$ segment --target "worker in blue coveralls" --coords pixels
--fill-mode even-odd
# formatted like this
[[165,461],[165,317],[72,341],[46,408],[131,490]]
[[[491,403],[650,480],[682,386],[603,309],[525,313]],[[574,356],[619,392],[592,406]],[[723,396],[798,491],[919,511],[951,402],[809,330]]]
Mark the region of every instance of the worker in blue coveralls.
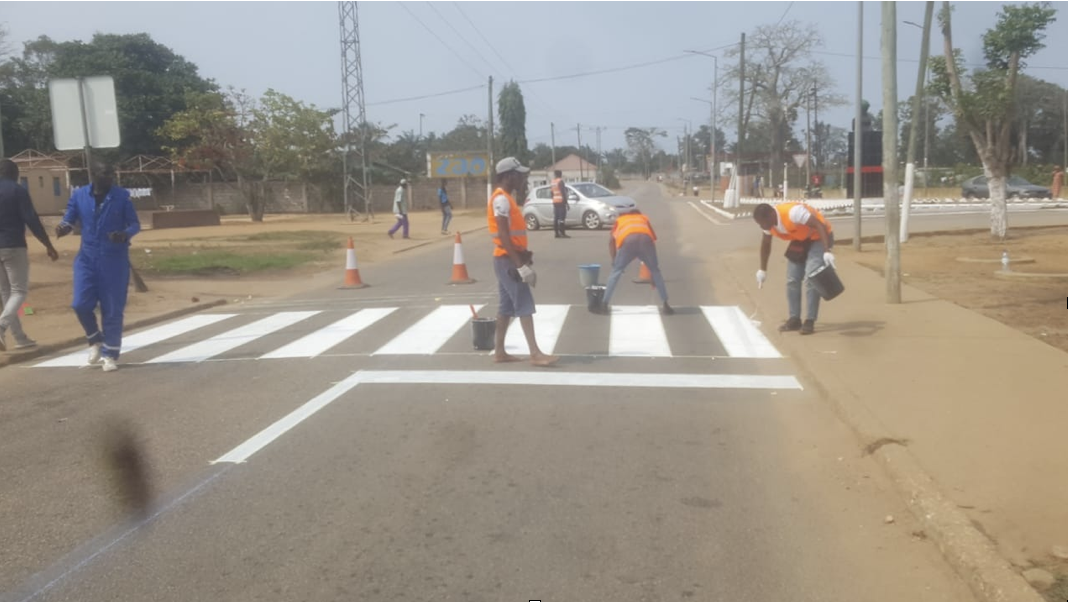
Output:
[[[77,189],[73,192],[62,221],[56,228],[57,238],[71,233],[77,224],[81,224],[81,248],[74,262],[74,286],[72,307],[85,331],[90,347],[88,364],[94,365],[103,361],[103,370],[107,372],[116,370],[121,347],[123,323],[130,273],[129,247],[131,238],[140,231],[140,224],[128,191],[114,184],[115,170],[111,164],[99,164],[94,167],[92,183]],[[98,325],[95,310],[99,304],[103,330]]]

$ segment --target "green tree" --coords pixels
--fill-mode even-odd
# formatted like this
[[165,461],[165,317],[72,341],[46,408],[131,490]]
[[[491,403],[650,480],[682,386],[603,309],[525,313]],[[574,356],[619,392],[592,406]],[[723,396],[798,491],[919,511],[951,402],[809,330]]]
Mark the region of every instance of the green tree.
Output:
[[499,93],[498,102],[498,107],[500,134],[499,149],[503,156],[513,156],[524,162],[528,161],[528,145],[525,131],[526,113],[523,96],[519,86],[516,82],[512,81],[505,85]]
[[666,132],[658,128],[646,128],[630,127],[623,132],[631,154],[641,167],[641,173],[643,177],[649,177],[653,164],[654,154],[658,149],[655,141],[656,137],[666,137]]
[[1003,6],[994,27],[986,31],[982,38],[986,67],[974,70],[970,75],[963,72],[959,51],[953,47],[950,4],[945,0],[939,16],[944,40],[944,57],[934,57],[932,64],[935,76],[935,90],[954,114],[959,128],[968,134],[982,162],[989,184],[991,199],[991,234],[1002,240],[1007,232],[1006,180],[1015,155],[1012,130],[1017,115],[1015,104],[1018,78],[1025,60],[1044,47],[1045,30],[1055,20],[1056,10],[1046,3]]
[[483,151],[487,149],[488,143],[486,136],[486,125],[481,119],[471,114],[460,117],[455,128],[442,136],[435,148],[444,151]]

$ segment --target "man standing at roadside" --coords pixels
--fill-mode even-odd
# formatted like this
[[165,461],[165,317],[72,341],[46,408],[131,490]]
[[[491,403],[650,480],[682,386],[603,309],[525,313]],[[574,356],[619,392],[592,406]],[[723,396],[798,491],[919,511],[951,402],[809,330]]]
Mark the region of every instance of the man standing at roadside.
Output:
[[51,261],[57,261],[58,255],[34,208],[28,191],[18,184],[19,172],[18,165],[9,159],[0,160],[0,351],[7,351],[6,334],[9,328],[14,336],[16,350],[35,348],[36,342],[29,338],[23,330],[18,313],[28,294],[29,274],[29,259],[25,232],[27,227],[45,247]]
[[388,231],[389,238],[393,238],[394,233],[399,229],[403,227],[403,239],[409,239],[409,228],[407,204],[406,194],[407,188],[407,183],[406,179],[401,179],[398,187],[395,192],[393,207],[393,212],[397,220],[396,224]]
[[662,274],[659,268],[655,244],[656,236],[648,218],[636,208],[619,216],[609,238],[609,250],[613,263],[613,269],[607,282],[601,312],[607,313],[610,301],[619,280],[630,263],[637,259],[643,262],[650,271],[653,282],[662,302],[661,312],[665,315],[672,315],[676,312],[668,303],[668,296]]
[[[124,314],[130,275],[129,241],[140,231],[140,223],[128,191],[113,184],[115,173],[114,167],[108,164],[97,164],[93,169],[93,180],[91,184],[76,189],[70,199],[62,221],[56,228],[57,238],[71,233],[77,223],[81,225],[81,246],[74,263],[74,289],[72,306],[86,334],[90,350],[87,363],[91,365],[103,361],[103,371],[108,372],[116,370],[121,347]],[[97,321],[95,311],[98,304],[100,308],[102,330]]]
[[803,280],[808,280],[807,276],[825,264],[834,266],[834,257],[831,251],[834,241],[832,226],[818,210],[806,204],[797,202],[789,202],[776,205],[760,204],[754,209],[753,218],[764,232],[760,252],[760,268],[756,275],[758,286],[762,287],[767,277],[767,268],[773,235],[789,243],[785,256],[788,260],[786,283],[789,312],[789,319],[779,327],[780,332],[799,331],[803,335],[812,334],[818,315],[820,295],[811,282],[807,283],[807,311],[805,321],[801,322],[801,286]]
[[571,238],[566,233],[566,217],[569,210],[568,193],[566,186],[562,178],[562,171],[554,170],[554,177],[551,186],[554,214],[554,224],[555,238]]
[[1060,166],[1055,166],[1053,176],[1051,190],[1051,196],[1053,200],[1059,199],[1063,185],[1064,172]]
[[447,181],[443,179],[441,182],[441,186],[438,192],[440,207],[443,215],[443,219],[441,232],[444,236],[448,234],[448,227],[452,217],[452,207],[448,197],[446,185]]
[[541,367],[551,366],[558,361],[557,357],[545,354],[539,348],[535,337],[533,315],[536,311],[531,287],[536,285],[536,274],[532,267],[532,254],[528,249],[528,241],[525,221],[513,195],[515,191],[523,189],[527,175],[530,170],[513,157],[506,157],[496,164],[496,188],[487,205],[488,224],[494,247],[494,270],[498,282],[499,304],[495,336],[495,361],[499,363],[520,361],[516,357],[509,355],[505,349],[506,333],[513,317],[518,317],[530,351],[530,360],[533,365]]

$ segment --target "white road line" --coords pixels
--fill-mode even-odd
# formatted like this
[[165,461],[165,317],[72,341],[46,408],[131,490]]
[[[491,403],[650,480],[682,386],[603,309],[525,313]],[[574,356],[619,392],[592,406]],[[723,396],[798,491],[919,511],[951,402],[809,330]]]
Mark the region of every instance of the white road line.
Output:
[[[537,312],[534,316],[535,329],[538,345],[544,353],[552,354],[560,335],[570,307],[569,305],[542,305],[537,307]],[[506,335],[505,348],[509,354],[529,354],[529,349],[525,337],[517,320],[513,320]]]
[[146,362],[150,364],[186,362],[200,362],[221,354],[288,326],[320,313],[319,311],[305,311],[301,312],[281,312],[257,321],[174,351]]
[[[124,338],[122,346],[122,352],[127,353],[224,320],[235,316],[237,314],[202,314],[192,316],[136,333]],[[86,350],[80,350],[76,352],[34,365],[34,367],[78,367],[86,365]]]
[[782,357],[772,344],[752,323],[737,306],[702,306],[701,310],[722,343],[729,356],[737,358],[778,358]]
[[720,226],[727,225],[720,222],[713,218],[702,210],[692,201],[688,201],[688,204],[692,207],[703,217],[707,220],[715,225]]
[[362,371],[357,374],[360,384],[452,384],[475,385],[532,385],[555,386],[676,388],[721,389],[783,389],[804,390],[795,377],[784,375],[682,374],[591,373],[567,372],[540,370],[536,371]]
[[609,343],[609,356],[668,357],[672,355],[663,324],[657,306],[612,306]]
[[540,370],[536,371],[361,371],[353,374],[307,402],[217,459],[213,463],[244,463],[254,454],[323,408],[360,384],[400,384],[405,385],[420,384],[530,386],[633,387],[643,388],[748,389],[804,390],[795,377],[782,375],[734,375],[590,373],[563,372]]
[[[445,305],[434,310],[376,351],[373,355],[431,355],[437,351],[465,325],[469,323],[472,317],[468,305]],[[475,306],[476,311],[485,306],[480,304]]]
[[361,381],[360,373],[355,373],[309,401],[216,460],[212,463],[243,463],[252,455],[342,395],[358,385]]
[[398,308],[368,308],[359,311],[310,334],[262,356],[260,359],[301,358],[310,358],[318,356],[394,312]]

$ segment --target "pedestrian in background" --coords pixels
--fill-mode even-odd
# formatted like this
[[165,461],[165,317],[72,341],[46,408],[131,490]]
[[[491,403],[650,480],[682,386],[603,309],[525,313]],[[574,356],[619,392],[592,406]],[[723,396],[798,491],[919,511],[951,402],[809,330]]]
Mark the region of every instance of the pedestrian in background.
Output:
[[554,226],[555,238],[571,238],[566,233],[566,217],[569,210],[568,193],[565,183],[562,178],[562,170],[555,170],[551,188],[554,214]]
[[403,227],[403,239],[409,239],[409,226],[406,194],[407,186],[408,185],[406,179],[401,179],[398,187],[395,192],[393,206],[393,212],[397,220],[396,224],[388,231],[389,238],[393,238],[394,233],[399,229]]
[[1055,166],[1053,176],[1051,190],[1051,195],[1052,199],[1058,199],[1060,196],[1063,184],[1063,180],[1064,174],[1061,166]]
[[438,196],[443,218],[441,232],[444,236],[448,234],[448,227],[452,217],[452,207],[447,194],[446,180],[442,179],[441,182],[441,186],[438,191]]
[[[131,239],[140,231],[140,223],[128,191],[114,184],[115,170],[111,164],[96,164],[93,169],[93,180],[91,184],[76,189],[70,199],[62,221],[56,228],[57,238],[71,233],[76,225],[81,224],[81,246],[74,263],[74,286],[72,306],[85,332],[90,348],[88,359],[90,365],[103,361],[103,371],[108,372],[116,370],[121,348],[123,322],[130,276],[129,248]],[[98,323],[95,311],[98,305],[100,309],[102,329]]]
[[818,210],[806,204],[797,202],[787,202],[776,205],[760,204],[754,209],[753,218],[764,232],[760,252],[760,268],[756,275],[758,286],[762,287],[766,279],[773,235],[789,243],[785,256],[788,260],[786,283],[789,313],[788,320],[779,327],[780,332],[797,331],[804,335],[812,334],[819,309],[820,295],[811,282],[807,283],[807,311],[805,321],[801,322],[801,291],[802,281],[808,281],[807,276],[826,264],[834,266],[834,257],[831,251],[834,241],[832,226]]
[[9,328],[14,337],[15,349],[28,349],[36,346],[36,342],[29,338],[23,330],[18,314],[28,295],[29,277],[29,259],[25,232],[27,227],[46,249],[50,260],[57,261],[58,254],[51,241],[34,208],[28,191],[18,184],[19,172],[18,165],[9,159],[0,160],[0,351],[7,351],[6,334]]

